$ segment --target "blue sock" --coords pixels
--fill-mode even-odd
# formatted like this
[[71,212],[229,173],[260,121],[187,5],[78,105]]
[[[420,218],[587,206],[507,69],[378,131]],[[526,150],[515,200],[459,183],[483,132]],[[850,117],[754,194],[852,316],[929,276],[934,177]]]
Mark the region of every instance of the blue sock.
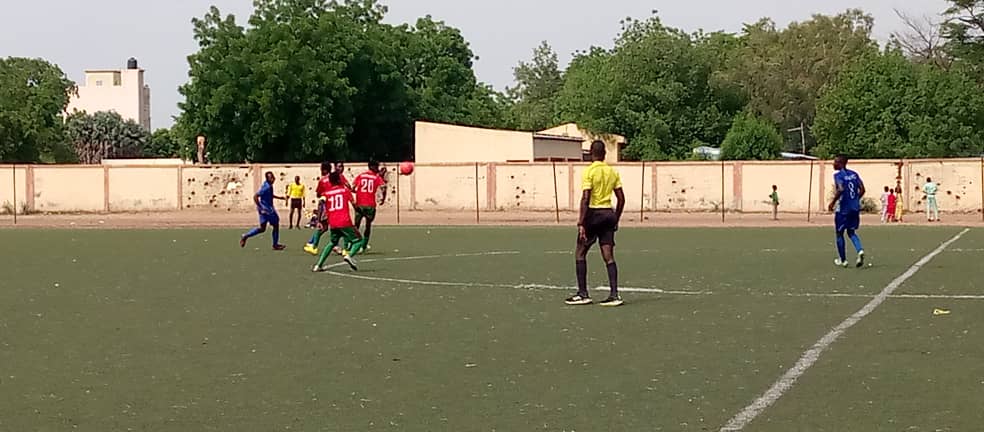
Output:
[[272,233],[273,245],[278,245],[279,243],[279,228],[277,227],[275,228],[274,228]]
[[863,249],[860,238],[859,237],[854,230],[849,230],[848,235],[851,240],[856,251],[862,251]]
[[320,229],[316,228],[315,231],[310,239],[308,243],[312,245],[317,246],[320,239]]
[[845,242],[843,232],[838,232],[836,239],[836,244],[840,260],[842,261],[846,261]]
[[254,228],[245,234],[243,237],[248,239],[249,238],[253,237],[263,232],[260,228],[256,227],[258,228]]

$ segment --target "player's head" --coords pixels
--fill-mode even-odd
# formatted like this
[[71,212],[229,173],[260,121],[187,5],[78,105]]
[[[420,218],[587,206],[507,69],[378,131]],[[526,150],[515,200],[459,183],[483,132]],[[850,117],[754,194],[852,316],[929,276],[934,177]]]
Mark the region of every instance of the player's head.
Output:
[[606,156],[606,150],[605,143],[600,140],[596,140],[592,142],[590,149],[590,153],[593,161],[604,161]]
[[926,180],[928,184],[929,183],[932,182],[932,179],[928,177],[927,178]]
[[344,163],[342,162],[337,162],[335,165],[335,171],[341,173],[344,171]]
[[777,185],[772,185],[772,190],[775,191],[777,190]]
[[379,172],[380,164],[379,162],[374,160],[370,160],[368,163],[368,168],[371,172],[377,173]]
[[323,175],[328,175],[332,170],[333,165],[331,162],[326,161],[322,163],[320,168],[322,176]]
[[265,174],[265,178],[266,182],[272,185],[275,181],[275,177],[273,172],[268,170]]
[[294,180],[296,184],[300,184],[300,180],[301,180],[300,176],[295,176],[295,179]]
[[848,157],[842,154],[838,154],[834,159],[834,170],[840,170],[845,169],[848,163]]
[[341,174],[338,170],[329,174],[329,182],[334,186],[338,186],[342,185],[341,178]]
[[884,187],[884,192],[888,193],[890,190],[891,189],[887,186]]

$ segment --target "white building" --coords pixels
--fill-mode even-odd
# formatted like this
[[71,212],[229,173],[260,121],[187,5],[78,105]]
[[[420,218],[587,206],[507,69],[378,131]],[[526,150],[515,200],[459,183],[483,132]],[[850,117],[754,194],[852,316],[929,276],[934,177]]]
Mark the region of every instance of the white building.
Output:
[[151,131],[150,100],[150,87],[144,83],[144,70],[139,68],[136,59],[132,58],[127,61],[127,68],[120,70],[86,70],[84,82],[78,86],[78,94],[71,97],[67,110],[70,113],[77,111],[84,111],[90,114],[101,111],[112,111],[117,113],[122,117],[136,122],[147,130]]

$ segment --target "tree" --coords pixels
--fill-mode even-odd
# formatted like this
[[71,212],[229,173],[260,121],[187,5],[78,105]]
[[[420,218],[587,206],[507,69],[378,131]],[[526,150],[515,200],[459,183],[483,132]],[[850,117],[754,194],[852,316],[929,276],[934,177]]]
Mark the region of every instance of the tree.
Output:
[[979,84],[984,84],[984,0],[948,0],[950,7],[944,12],[943,35],[946,39],[946,52],[955,59],[955,64],[965,73],[972,75]]
[[189,57],[191,81],[179,90],[185,96],[179,121],[182,141],[190,141],[199,132],[209,137],[210,154],[214,161],[313,161],[350,158],[402,159],[409,156],[413,120],[420,118],[453,123],[475,123],[474,108],[483,120],[500,114],[494,94],[477,82],[471,65],[475,57],[458,30],[425,16],[412,25],[393,26],[382,22],[387,9],[373,0],[257,0],[247,29],[237,24],[233,16],[223,17],[214,6],[203,18],[193,20],[200,51]]
[[625,157],[648,160],[689,158],[693,147],[720,143],[731,124],[732,117],[743,108],[734,97],[721,97],[721,89],[712,82],[716,59],[724,57],[726,44],[712,44],[710,40],[722,41],[728,37],[721,35],[690,34],[664,26],[656,16],[644,21],[629,20],[623,23],[623,30],[611,51],[593,47],[590,51],[576,54],[565,74],[564,84],[558,100],[559,120],[576,122],[589,130],[605,133],[616,133],[627,137],[629,142]]
[[783,140],[774,125],[767,121],[758,118],[751,114],[741,113],[735,117],[732,127],[728,132],[721,147],[721,158],[725,160],[769,160],[778,159],[781,155]]
[[514,126],[522,130],[541,130],[555,125],[557,97],[563,85],[563,78],[557,55],[545,40],[533,52],[533,56],[530,62],[520,62],[518,66],[514,68],[514,76],[517,86],[507,89],[507,95],[513,103],[510,110],[510,119]]
[[973,80],[960,72],[942,70],[931,65],[915,64],[909,61],[898,51],[890,51],[883,54],[873,55],[844,71],[837,83],[820,99],[814,132],[819,142],[816,154],[826,157],[839,153],[868,158],[915,158],[977,156],[984,150],[984,96],[978,90]]
[[804,125],[811,126],[815,116],[816,102],[825,87],[833,83],[839,72],[866,54],[877,52],[877,44],[871,37],[873,18],[859,10],[853,9],[834,16],[814,15],[811,20],[792,24],[780,31],[770,19],[763,19],[754,24],[746,25],[741,37],[742,45],[726,75],[732,81],[738,84],[748,95],[750,109],[755,113],[772,121],[784,129]]
[[149,140],[149,135],[142,127],[132,120],[124,120],[118,113],[101,111],[90,115],[84,112],[75,112],[66,119],[66,137],[73,147],[75,151],[79,162],[85,164],[99,164],[104,158],[137,158],[143,156],[143,151]]
[[152,133],[148,140],[143,152],[145,157],[162,158],[181,158],[184,154],[184,150],[180,144],[180,142],[174,135],[170,129],[166,128],[159,128]]
[[943,35],[942,23],[926,16],[916,18],[896,9],[895,13],[905,25],[906,30],[893,32],[890,41],[909,58],[919,63],[931,64],[942,69],[949,69],[952,63],[952,57],[946,51],[946,41]]
[[62,133],[62,116],[68,103],[70,93],[74,91],[75,86],[58,67],[44,60],[11,57],[4,59],[0,58],[0,161],[9,162],[63,162],[69,156],[63,144]]

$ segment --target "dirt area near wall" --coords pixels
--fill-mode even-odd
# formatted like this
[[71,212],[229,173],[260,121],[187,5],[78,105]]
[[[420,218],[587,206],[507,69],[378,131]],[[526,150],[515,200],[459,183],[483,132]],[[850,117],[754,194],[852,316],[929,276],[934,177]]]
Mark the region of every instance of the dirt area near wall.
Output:
[[[80,228],[132,229],[177,228],[242,228],[257,224],[255,212],[225,212],[194,210],[186,211],[133,213],[89,214],[39,214],[18,216],[16,226],[11,215],[0,216],[0,228]],[[833,222],[830,214],[813,214],[808,223],[806,214],[779,214],[779,221],[773,221],[770,214],[748,214],[728,213],[722,222],[721,214],[703,213],[664,213],[646,212],[641,223],[639,212],[627,211],[623,216],[622,226],[643,227],[791,227],[828,226]],[[558,226],[556,213],[551,212],[481,212],[476,222],[476,212],[460,211],[419,211],[401,212],[398,223],[395,211],[381,211],[376,221],[377,225],[415,225],[438,226],[442,225],[519,226]],[[980,214],[943,215],[943,222],[928,223],[920,212],[909,216],[902,225],[984,226],[984,222]],[[577,215],[572,212],[561,212],[559,225],[573,226]],[[880,224],[878,215],[864,215],[862,224],[869,226]],[[281,211],[282,224],[286,225],[288,213]]]

